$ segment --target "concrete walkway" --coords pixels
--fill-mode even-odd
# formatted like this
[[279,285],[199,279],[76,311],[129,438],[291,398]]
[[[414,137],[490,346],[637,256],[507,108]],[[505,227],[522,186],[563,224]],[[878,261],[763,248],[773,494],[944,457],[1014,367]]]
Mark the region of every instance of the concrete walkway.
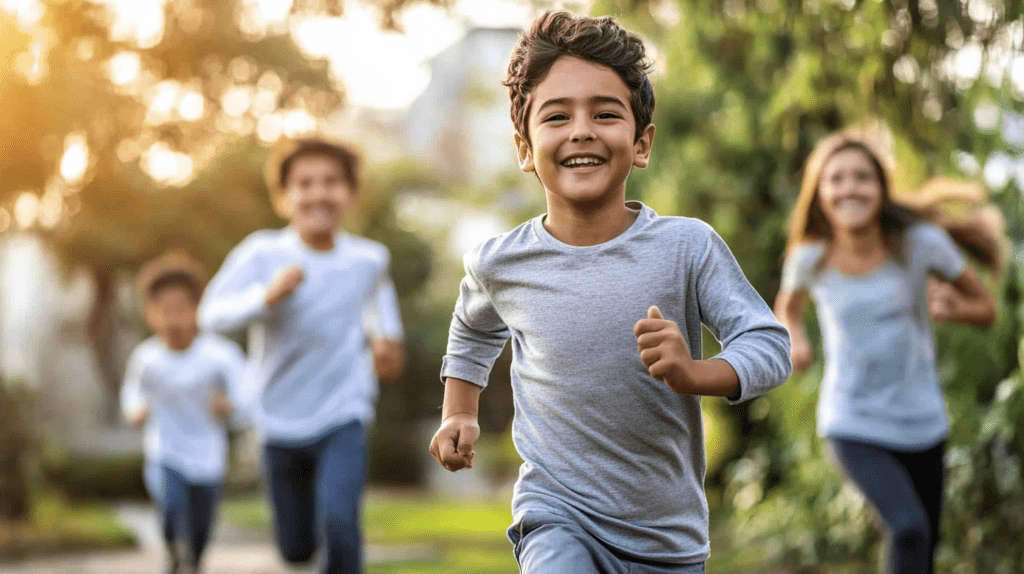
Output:
[[[108,552],[80,553],[50,557],[35,558],[17,562],[0,563],[0,574],[163,574],[163,546],[154,512],[148,504],[126,503],[117,506],[114,511],[124,524],[135,532],[139,545],[135,550]],[[268,534],[262,534],[239,530],[220,519],[203,561],[203,574],[313,574],[316,570],[311,567],[297,569],[288,567],[280,558]],[[428,547],[382,547],[368,546],[365,551],[365,562],[372,564],[428,560],[436,558],[436,552]]]

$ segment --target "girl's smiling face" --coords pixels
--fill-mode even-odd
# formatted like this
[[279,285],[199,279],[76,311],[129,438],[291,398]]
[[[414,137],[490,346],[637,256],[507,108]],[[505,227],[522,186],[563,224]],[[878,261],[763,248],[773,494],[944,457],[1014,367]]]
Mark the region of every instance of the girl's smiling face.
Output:
[[654,130],[653,126],[648,126],[639,139],[635,139],[635,122],[630,105],[630,91],[620,76],[608,67],[571,56],[561,56],[552,66],[545,77],[533,90],[529,107],[527,136],[516,136],[521,168],[525,171],[534,171],[545,188],[550,208],[555,205],[583,207],[623,201],[626,179],[633,167],[647,167]]
[[880,172],[865,151],[854,147],[839,150],[824,162],[821,173],[818,190],[818,200],[820,208],[835,232],[854,232],[868,229],[873,226],[880,226],[879,215],[883,202],[883,191]]

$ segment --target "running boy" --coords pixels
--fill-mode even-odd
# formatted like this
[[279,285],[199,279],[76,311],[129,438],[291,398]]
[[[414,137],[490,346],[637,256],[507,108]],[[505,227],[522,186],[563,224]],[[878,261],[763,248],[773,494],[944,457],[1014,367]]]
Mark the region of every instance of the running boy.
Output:
[[183,256],[172,254],[151,261],[140,271],[139,294],[146,322],[155,335],[139,344],[130,357],[122,392],[122,408],[127,421],[137,425],[145,423],[145,482],[151,496],[161,509],[162,530],[168,548],[170,573],[191,574],[197,571],[210,534],[227,462],[227,433],[225,422],[231,411],[230,397],[235,400],[244,368],[244,355],[237,344],[222,337],[197,331],[196,313],[202,290],[202,275],[197,264]]
[[[741,271],[722,239],[707,224],[690,218],[662,217],[638,202],[625,202],[625,181],[632,167],[647,167],[653,138],[654,93],[646,75],[649,66],[642,41],[609,18],[577,17],[561,12],[541,15],[514,48],[507,78],[520,167],[536,175],[546,191],[547,213],[480,245],[464,259],[466,272],[454,313],[441,375],[446,381],[442,422],[429,447],[435,458],[450,471],[472,467],[479,396],[495,359],[510,336],[513,348],[512,383],[516,409],[512,435],[523,461],[513,499],[513,524],[508,531],[521,572],[551,574],[650,572],[697,574],[708,556],[708,511],[703,485],[705,462],[699,395],[720,395],[734,402],[746,400],[782,383],[790,373],[788,336]],[[723,343],[723,352],[711,360],[700,360],[702,323]]]
[[[209,287],[200,310],[201,326],[222,333],[248,328],[254,423],[262,439],[265,482],[273,509],[276,538],[281,555],[290,563],[307,563],[323,545],[322,573],[355,574],[362,570],[359,508],[367,467],[366,427],[373,418],[378,384],[373,372],[387,381],[399,377],[403,366],[402,331],[395,291],[388,274],[389,252],[379,243],[338,231],[339,224],[355,205],[358,195],[357,158],[349,148],[319,138],[280,142],[267,165],[267,180],[277,212],[291,221],[286,229],[255,231],[231,252]],[[367,352],[368,338],[373,352]]]

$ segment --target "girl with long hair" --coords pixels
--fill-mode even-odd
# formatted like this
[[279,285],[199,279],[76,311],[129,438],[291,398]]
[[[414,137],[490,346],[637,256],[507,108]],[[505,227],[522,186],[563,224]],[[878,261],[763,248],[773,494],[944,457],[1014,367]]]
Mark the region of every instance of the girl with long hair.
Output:
[[876,152],[870,139],[843,132],[823,140],[808,157],[800,193],[792,215],[789,240],[775,312],[780,322],[790,330],[794,371],[806,371],[814,356],[804,325],[804,313],[809,299],[815,303],[823,339],[825,366],[817,411],[817,428],[838,467],[869,501],[886,532],[890,574],[924,574],[933,572],[933,555],[937,544],[943,487],[945,441],[949,426],[936,366],[931,318],[987,326],[995,319],[995,302],[983,283],[961,254],[956,243],[994,270],[999,264],[998,242],[980,217],[939,226],[935,210],[902,206],[891,198],[892,178],[883,154]]

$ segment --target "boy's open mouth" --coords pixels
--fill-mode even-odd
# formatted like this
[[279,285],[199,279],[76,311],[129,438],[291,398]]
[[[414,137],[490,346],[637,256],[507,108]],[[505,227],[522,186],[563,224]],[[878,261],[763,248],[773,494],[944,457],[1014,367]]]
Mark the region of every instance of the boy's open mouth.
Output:
[[596,166],[605,163],[604,159],[594,156],[576,156],[565,159],[561,163],[562,166],[571,168]]

